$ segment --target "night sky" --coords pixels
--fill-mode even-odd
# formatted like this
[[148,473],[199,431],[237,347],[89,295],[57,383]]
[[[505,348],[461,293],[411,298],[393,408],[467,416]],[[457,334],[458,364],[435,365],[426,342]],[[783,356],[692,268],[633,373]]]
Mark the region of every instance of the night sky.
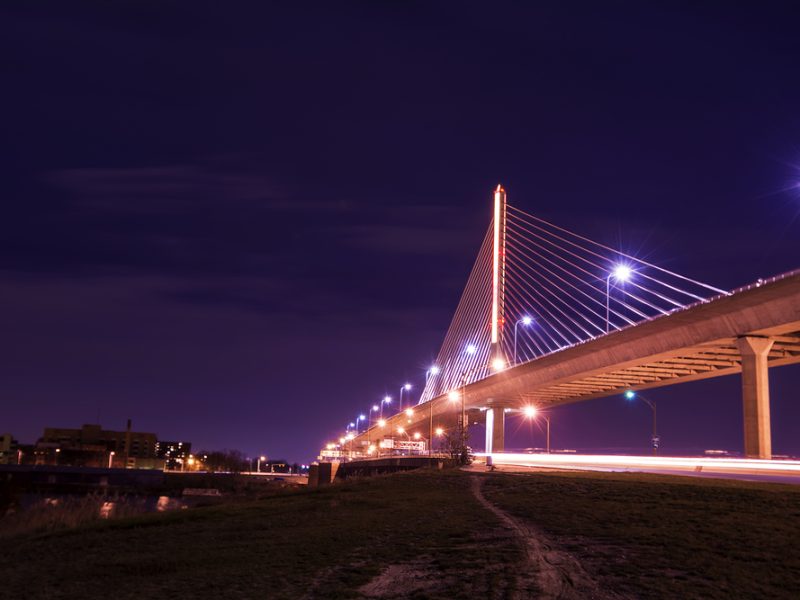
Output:
[[[0,194],[0,430],[32,444],[45,428],[95,422],[120,430],[130,416],[136,430],[193,442],[196,449],[234,448],[304,463],[374,401],[411,380],[417,391],[445,333],[491,214],[491,191],[501,181],[514,205],[581,234],[726,290],[800,266],[800,11],[794,3],[666,2],[330,2],[138,2],[6,2],[0,10],[1,131]],[[647,392],[658,403],[663,452],[742,447],[740,381],[734,376]],[[614,396],[553,411],[553,444],[559,448],[648,447],[650,409]],[[800,454],[800,366],[771,369],[774,452]],[[543,434],[512,422],[510,446],[544,445]]]

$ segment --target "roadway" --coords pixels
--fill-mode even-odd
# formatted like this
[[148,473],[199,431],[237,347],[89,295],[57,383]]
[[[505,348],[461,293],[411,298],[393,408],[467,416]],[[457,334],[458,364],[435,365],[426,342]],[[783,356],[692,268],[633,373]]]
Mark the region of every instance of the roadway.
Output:
[[[633,472],[745,480],[750,481],[800,484],[800,460],[769,460],[726,458],[601,455],[494,453],[492,457],[493,464],[504,471],[517,472],[524,472],[536,469],[581,470],[613,472]],[[479,460],[485,460],[485,455],[478,454]]]

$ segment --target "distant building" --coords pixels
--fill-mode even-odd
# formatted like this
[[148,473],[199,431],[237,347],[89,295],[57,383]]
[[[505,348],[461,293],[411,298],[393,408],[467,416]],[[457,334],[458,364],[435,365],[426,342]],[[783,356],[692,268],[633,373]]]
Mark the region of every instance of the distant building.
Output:
[[12,434],[0,434],[0,464],[17,464],[18,460],[17,451],[17,441],[13,439]]
[[156,456],[165,461],[165,468],[173,470],[184,469],[187,462],[191,454],[191,442],[167,441],[158,441],[156,448]]
[[100,425],[89,424],[83,425],[80,429],[47,427],[36,445],[36,464],[72,465],[77,466],[151,468],[163,468],[163,462],[157,460],[156,452],[157,442],[156,434],[131,431],[129,422],[126,431],[103,430]]

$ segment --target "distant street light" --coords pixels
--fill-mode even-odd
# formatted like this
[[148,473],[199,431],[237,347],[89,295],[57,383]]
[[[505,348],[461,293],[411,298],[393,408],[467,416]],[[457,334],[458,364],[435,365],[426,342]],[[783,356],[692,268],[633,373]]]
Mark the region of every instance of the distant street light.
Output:
[[392,400],[390,396],[386,395],[381,401],[380,406],[380,418],[383,419],[382,413],[384,404],[390,404]]
[[660,440],[657,434],[657,417],[656,402],[641,395],[637,395],[633,390],[627,390],[624,395],[626,399],[630,401],[638,398],[645,402],[651,409],[653,417],[651,442],[653,450],[653,456],[657,455],[657,451]]
[[436,365],[432,365],[425,373],[425,385],[423,391],[421,395],[420,402],[422,401],[422,395],[427,388],[430,376],[437,376],[440,372],[440,368]]
[[114,454],[115,456],[115,451],[110,451],[109,454],[108,463],[108,467],[109,469],[112,468],[113,460]]
[[607,276],[606,301],[606,332],[610,332],[610,282],[612,277],[619,283],[623,283],[629,280],[632,274],[632,270],[626,265],[621,264],[616,266],[612,272]]
[[264,456],[259,456],[257,463],[257,472],[261,473],[260,466],[261,468],[261,463],[262,461],[266,461],[266,457]]
[[526,315],[521,318],[517,320],[514,326],[513,345],[513,365],[517,365],[517,328],[520,323],[528,327],[533,321],[532,317]]
[[409,391],[412,389],[412,385],[409,383],[405,383],[400,389],[398,410],[401,411],[403,410],[403,392],[405,391]]
[[540,416],[545,420],[546,424],[546,449],[548,454],[551,453],[550,434],[550,417],[545,414],[540,414],[536,407],[530,405],[523,408],[523,412],[526,417],[532,420],[538,416]]

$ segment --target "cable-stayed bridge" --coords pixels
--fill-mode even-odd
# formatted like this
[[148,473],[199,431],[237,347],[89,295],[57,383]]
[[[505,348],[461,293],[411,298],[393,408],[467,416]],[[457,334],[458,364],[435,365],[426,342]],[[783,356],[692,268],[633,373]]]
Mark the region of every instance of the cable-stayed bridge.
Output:
[[598,243],[509,205],[501,185],[494,191],[493,216],[433,368],[426,375],[426,383],[417,407],[385,419],[370,421],[366,430],[348,440],[350,452],[367,456],[375,452],[381,440],[414,431],[429,442],[438,428],[456,428],[480,418],[486,422],[486,452],[503,452],[505,413],[527,407],[544,408],[610,395],[742,372],[745,455],[758,458],[771,458],[768,367],[800,362],[800,270],[731,291],[719,289]]

